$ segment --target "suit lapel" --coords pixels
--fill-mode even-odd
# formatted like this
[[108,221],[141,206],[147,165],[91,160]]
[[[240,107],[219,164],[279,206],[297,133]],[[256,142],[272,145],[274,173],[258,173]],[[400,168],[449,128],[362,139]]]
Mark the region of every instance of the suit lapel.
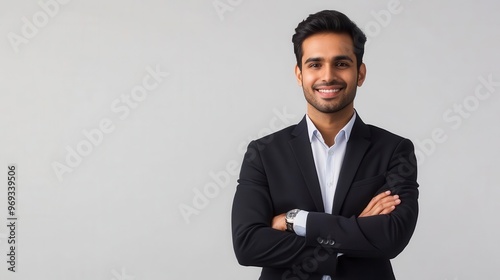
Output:
[[368,126],[363,122],[359,116],[357,116],[347,145],[345,154],[338,181],[334,198],[332,214],[339,215],[342,206],[356,173],[367,150],[371,143],[369,139],[370,135]]
[[318,212],[324,212],[324,204],[323,204],[320,186],[318,179],[308,133],[307,125],[305,116],[300,123],[299,123],[291,134],[297,137],[291,139],[289,143],[294,153],[297,162],[299,166],[311,196]]

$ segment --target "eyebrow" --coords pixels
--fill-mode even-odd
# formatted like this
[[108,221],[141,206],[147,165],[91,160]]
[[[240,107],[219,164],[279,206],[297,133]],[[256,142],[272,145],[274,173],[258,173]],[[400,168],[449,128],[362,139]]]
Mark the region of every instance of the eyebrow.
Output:
[[[338,55],[340,56],[335,56],[333,59],[333,61],[336,61],[347,60],[351,62],[353,62],[353,61],[349,56],[345,55]],[[308,58],[304,63],[305,64],[312,62],[321,62],[325,60],[324,58],[320,57],[310,57],[312,58]]]

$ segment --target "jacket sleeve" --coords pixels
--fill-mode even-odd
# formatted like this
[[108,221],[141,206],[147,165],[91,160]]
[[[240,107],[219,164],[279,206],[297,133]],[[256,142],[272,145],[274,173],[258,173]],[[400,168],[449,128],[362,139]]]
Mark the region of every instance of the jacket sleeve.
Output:
[[307,267],[307,272],[312,274],[333,275],[336,267],[336,260],[337,254],[330,248],[315,243],[307,242],[305,238],[292,233],[275,230],[271,228],[271,222],[275,214],[273,203],[270,193],[266,173],[259,152],[258,145],[255,141],[250,143],[244,158],[232,208],[232,230],[233,246],[238,262],[242,265],[264,267],[292,269],[296,266]]
[[357,216],[346,217],[315,212],[308,214],[306,244],[310,246],[321,243],[329,243],[332,249],[352,257],[391,258],[396,257],[407,245],[415,229],[418,215],[418,201],[417,166],[413,145],[409,139],[403,139],[396,147],[390,159],[385,176],[385,184],[380,188],[379,193],[388,190],[400,196],[401,202],[391,214],[358,218]]

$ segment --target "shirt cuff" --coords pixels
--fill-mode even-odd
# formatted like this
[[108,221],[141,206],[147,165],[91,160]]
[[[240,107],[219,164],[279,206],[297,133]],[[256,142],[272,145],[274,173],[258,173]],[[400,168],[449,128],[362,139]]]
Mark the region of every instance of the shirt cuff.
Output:
[[306,229],[307,217],[309,212],[308,211],[300,210],[296,215],[294,219],[294,223],[293,228],[294,232],[299,236],[305,237],[306,235]]

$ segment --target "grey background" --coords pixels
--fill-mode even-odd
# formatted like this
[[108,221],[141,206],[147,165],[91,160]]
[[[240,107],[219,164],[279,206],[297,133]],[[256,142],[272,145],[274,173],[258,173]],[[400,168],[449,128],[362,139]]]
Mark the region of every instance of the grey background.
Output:
[[[1,173],[0,224],[7,224],[7,164],[16,163],[18,168],[18,273],[7,272],[7,226],[0,226],[0,279],[258,279],[259,269],[238,266],[232,250],[230,231],[230,208],[237,178],[231,170],[239,168],[245,146],[250,140],[297,122],[305,113],[305,101],[293,75],[294,60],[291,37],[297,24],[309,14],[325,9],[337,9],[345,13],[367,32],[369,42],[365,56],[368,71],[366,83],[359,89],[355,107],[365,122],[380,126],[413,140],[419,153],[419,173],[421,214],[413,239],[404,252],[393,261],[397,279],[493,279],[498,275],[499,255],[498,156],[500,85],[500,53],[498,2],[485,0],[472,2],[399,0],[343,1],[247,1],[243,0],[195,1],[70,0],[58,5],[58,10],[44,22],[42,6],[36,1],[0,1],[0,76],[0,167]],[[94,131],[107,118],[115,130],[104,135],[86,156],[59,180],[53,166],[56,162],[67,165],[68,151],[87,141],[83,131]],[[112,110],[112,104],[141,84],[148,75],[147,67],[169,74],[134,107],[126,117]],[[11,42],[12,33],[22,36],[24,17],[33,24],[35,14],[41,26],[32,37],[17,45]],[[182,216],[180,208],[193,207],[197,214]],[[482,84],[480,78],[495,81],[488,92]],[[478,87],[483,94],[491,93],[480,100],[474,94]],[[209,198],[198,198],[205,189],[211,190]],[[459,105],[466,106],[462,114],[456,111]]]

